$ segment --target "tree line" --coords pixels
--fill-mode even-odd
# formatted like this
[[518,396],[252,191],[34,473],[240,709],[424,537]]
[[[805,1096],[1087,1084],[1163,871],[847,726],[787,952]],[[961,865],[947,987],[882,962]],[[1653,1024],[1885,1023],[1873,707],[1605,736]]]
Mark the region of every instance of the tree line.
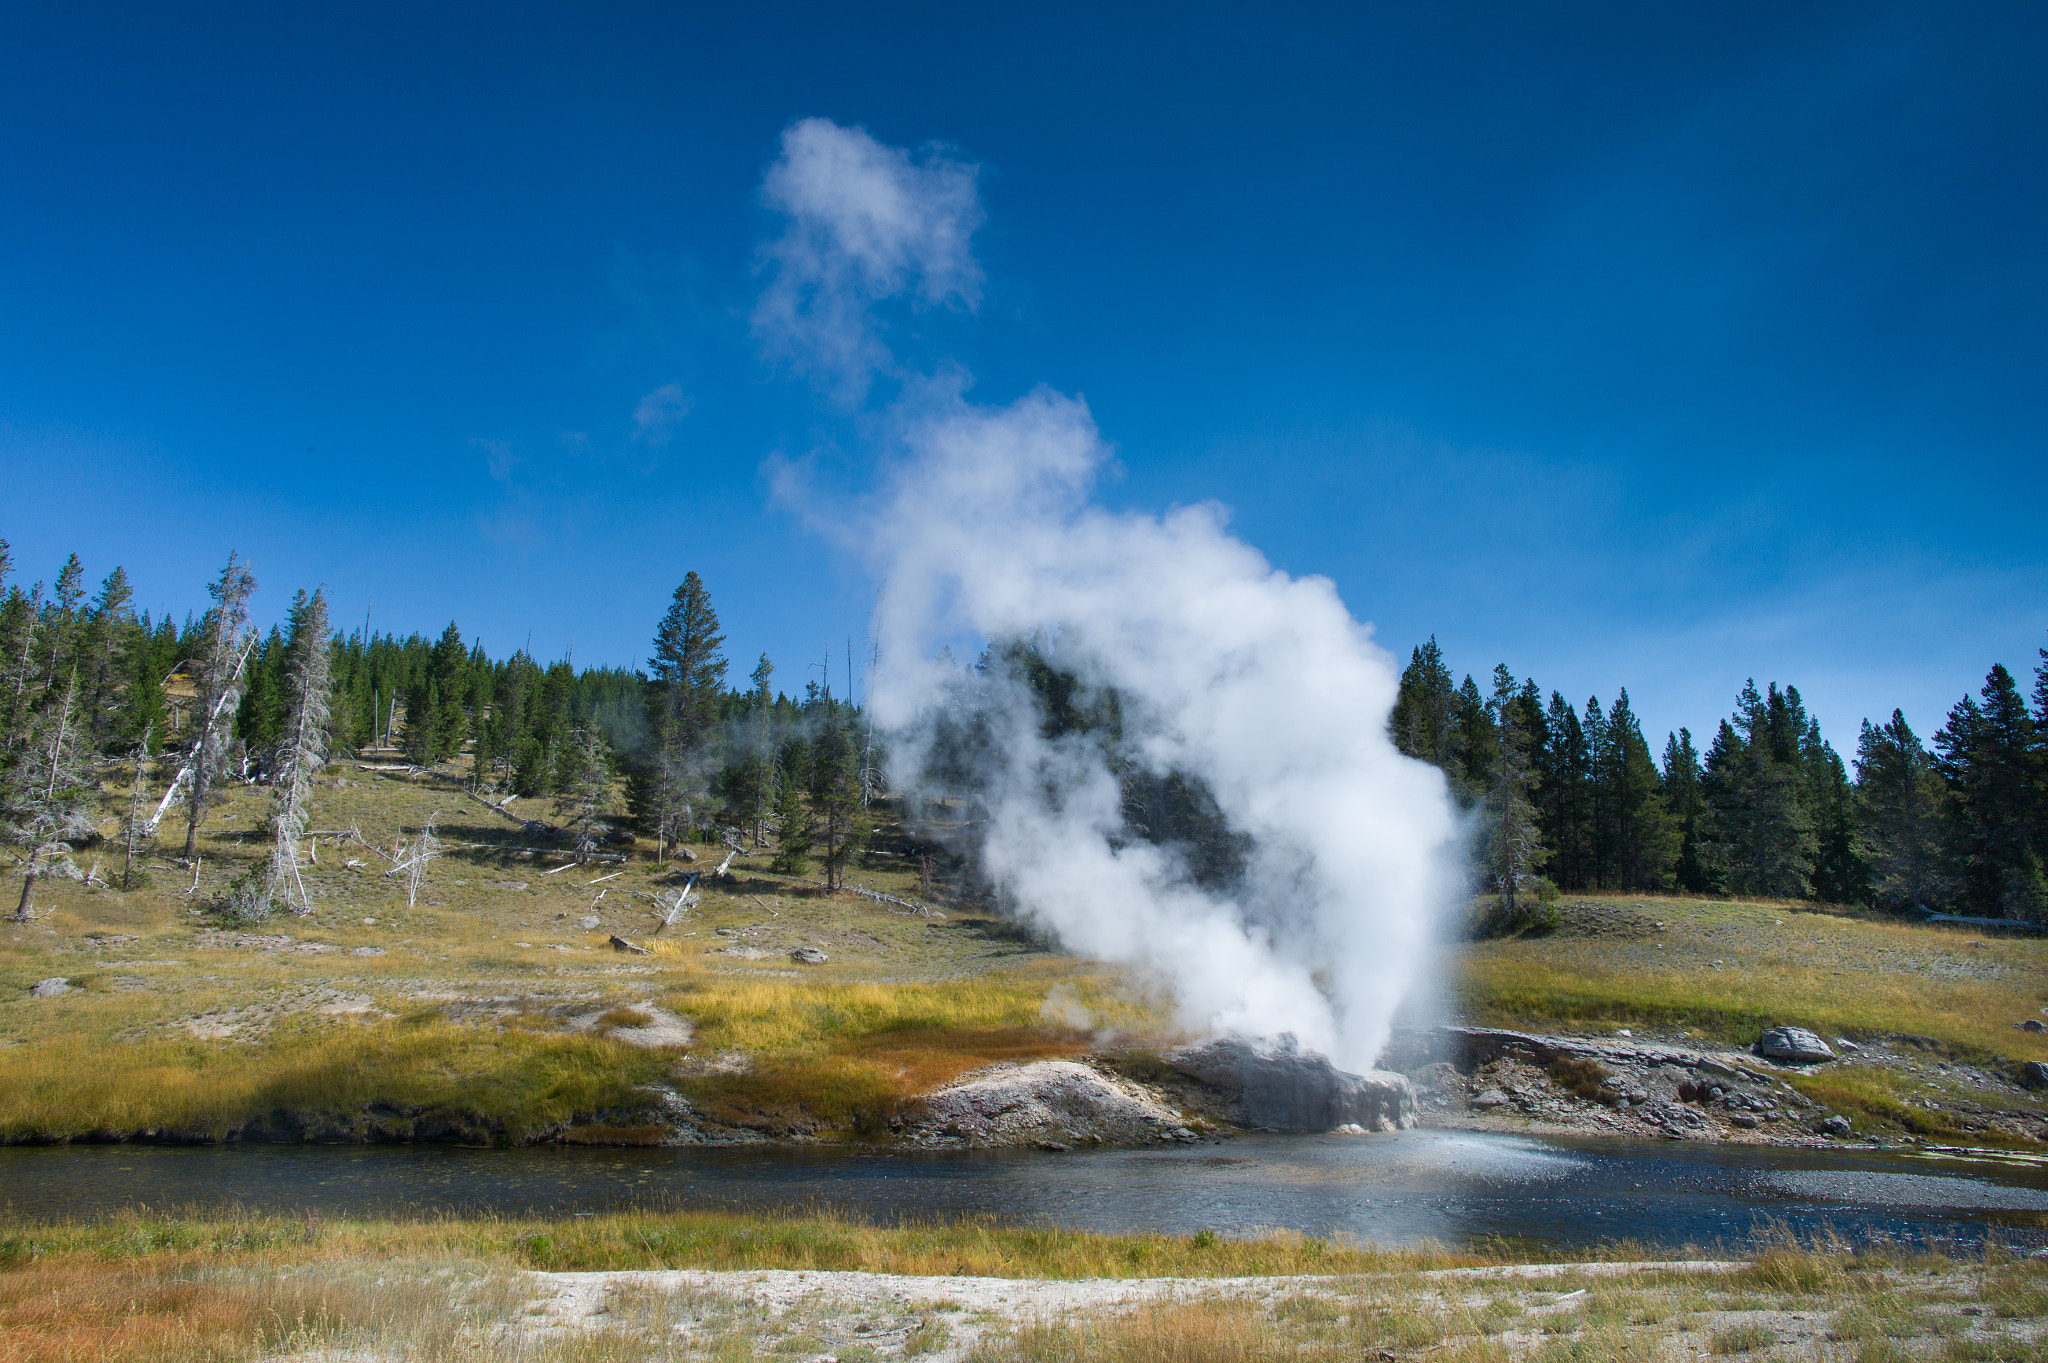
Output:
[[1623,688],[1608,707],[1592,696],[1580,708],[1497,665],[1484,693],[1470,675],[1455,683],[1434,637],[1412,651],[1389,725],[1398,748],[1443,770],[1460,805],[1477,815],[1477,861],[1504,925],[1522,922],[1557,890],[1676,891],[1792,898],[2044,923],[2048,910],[2048,649],[2042,649],[2029,701],[2002,663],[1951,709],[1930,750],[1897,709],[1883,724],[1862,723],[1852,768],[1827,741],[1793,685],[1746,683],[1702,752],[1687,728],[1669,734],[1656,760]]
[[257,579],[234,553],[207,590],[211,605],[179,622],[136,611],[128,575],[116,566],[88,596],[84,567],[74,553],[49,584],[15,582],[10,548],[0,539],[0,841],[16,852],[24,883],[16,917],[30,917],[38,879],[81,876],[71,854],[101,841],[99,807],[111,773],[129,770],[132,799],[122,838],[124,888],[141,883],[133,851],[153,844],[165,811],[181,804],[186,863],[225,780],[269,786],[274,857],[231,890],[244,917],[311,906],[297,871],[317,773],[333,754],[393,758],[430,770],[466,755],[460,776],[483,792],[552,800],[559,825],[541,824],[582,853],[637,826],[667,858],[694,836],[775,843],[778,869],[802,876],[816,859],[834,888],[872,829],[865,809],[878,790],[880,759],[860,708],[830,690],[830,655],[797,697],[773,689],[774,664],[763,654],[741,688],[729,687],[720,621],[702,579],[689,572],[656,627],[646,668],[576,668],[568,657],[543,665],[522,648],[495,659],[451,622],[437,637],[336,629],[323,590],[296,592],[282,624],[260,634],[247,619]]

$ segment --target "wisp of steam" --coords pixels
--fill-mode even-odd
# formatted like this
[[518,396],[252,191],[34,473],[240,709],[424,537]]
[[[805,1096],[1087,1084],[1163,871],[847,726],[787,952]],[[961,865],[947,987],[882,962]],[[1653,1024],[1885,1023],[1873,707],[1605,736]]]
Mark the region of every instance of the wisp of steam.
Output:
[[[972,169],[938,148],[915,155],[821,118],[790,127],[763,194],[788,224],[766,255],[771,277],[754,321],[764,343],[844,400],[861,401],[876,375],[896,379],[899,394],[871,428],[887,431],[886,471],[862,518],[861,538],[881,583],[873,624],[880,654],[869,698],[898,790],[929,789],[934,766],[972,760],[979,864],[1014,910],[1083,954],[1163,975],[1190,1030],[1258,1036],[1290,1032],[1352,1070],[1371,1066],[1463,883],[1459,822],[1440,773],[1397,752],[1386,730],[1397,687],[1395,667],[1323,577],[1290,577],[1228,531],[1222,509],[1206,504],[1156,516],[1109,512],[1090,497],[1110,454],[1083,401],[1041,388],[1003,407],[970,403],[958,368],[929,377],[904,369],[881,342],[876,310],[898,298],[913,307],[973,309],[982,277],[968,246],[982,215]],[[1128,793],[1146,779],[1194,792],[1231,852],[1224,873],[1195,867],[1187,845],[1134,830]],[[1115,715],[1109,727],[1049,724],[1042,692],[1012,666],[964,670],[947,648],[962,643],[1022,646],[1071,686],[1074,706]],[[961,705],[972,706],[975,742],[959,743]]]

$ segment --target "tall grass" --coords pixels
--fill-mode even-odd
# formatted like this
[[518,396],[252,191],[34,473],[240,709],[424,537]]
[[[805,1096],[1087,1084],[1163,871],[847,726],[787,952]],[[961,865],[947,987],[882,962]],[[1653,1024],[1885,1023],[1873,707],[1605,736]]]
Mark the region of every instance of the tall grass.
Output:
[[1649,905],[1669,928],[1644,939],[1558,935],[1471,944],[1454,961],[1454,988],[1471,1020],[1516,1025],[1575,1027],[1635,1024],[1683,1028],[1723,1042],[1748,1044],[1762,1027],[1791,1021],[1832,1036],[1926,1035],[1979,1051],[2048,1059],[2048,1040],[2013,1029],[2048,1001],[2048,942],[1999,938],[1977,944],[1949,929],[1800,911],[1801,906],[1658,899]]
[[1497,1262],[1484,1254],[1432,1246],[1393,1250],[1280,1233],[1241,1238],[1149,1234],[1109,1235],[1055,1228],[1016,1227],[972,1220],[875,1226],[826,1213],[627,1212],[556,1220],[494,1216],[416,1220],[261,1216],[172,1216],[130,1211],[92,1222],[0,1222],[0,1272],[41,1264],[130,1261],[253,1264],[455,1258],[502,1267],[571,1271],[684,1268],[838,1270],[896,1274],[1052,1279],[1386,1273]]
[[662,1058],[612,1041],[576,1035],[541,1036],[517,1030],[497,1031],[419,1019],[354,1030],[289,1030],[263,1045],[170,1038],[111,1044],[95,1036],[61,1036],[0,1050],[0,1137],[61,1137],[154,1130],[217,1137],[238,1122],[282,1109],[308,1113],[353,1113],[374,1102],[496,1123],[512,1141],[579,1113],[637,1101],[632,1089],[666,1073]]

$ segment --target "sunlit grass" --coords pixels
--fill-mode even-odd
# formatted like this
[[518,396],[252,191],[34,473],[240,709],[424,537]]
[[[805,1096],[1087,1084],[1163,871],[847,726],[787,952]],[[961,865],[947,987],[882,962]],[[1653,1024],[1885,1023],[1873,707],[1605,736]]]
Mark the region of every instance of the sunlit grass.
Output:
[[1994,937],[1975,944],[1952,929],[1822,914],[1802,905],[1618,897],[1667,922],[1667,931],[1636,939],[1562,934],[1471,944],[1454,957],[1454,988],[1471,1020],[1510,1025],[1565,1027],[1659,1026],[1686,1029],[1721,1042],[1748,1044],[1763,1026],[1792,1022],[1832,1036],[1926,1035],[1964,1047],[2027,1058],[2048,1058],[2048,1040],[2014,1031],[2014,1021],[2034,1015],[2048,998],[2048,942]]

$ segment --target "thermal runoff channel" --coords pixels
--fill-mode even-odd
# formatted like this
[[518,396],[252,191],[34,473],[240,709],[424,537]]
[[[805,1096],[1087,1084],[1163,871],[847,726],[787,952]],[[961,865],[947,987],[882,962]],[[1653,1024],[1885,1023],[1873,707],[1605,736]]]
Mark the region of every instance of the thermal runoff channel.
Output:
[[1109,512],[1091,498],[1110,453],[1083,402],[1042,388],[1001,407],[972,403],[957,363],[918,373],[890,352],[884,322],[889,309],[975,309],[983,276],[970,245],[982,217],[974,167],[937,148],[917,153],[882,145],[862,130],[815,119],[792,125],[764,183],[764,200],[785,218],[783,235],[765,248],[768,281],[753,320],[765,353],[808,375],[828,402],[862,411],[864,429],[880,432],[880,483],[858,508],[823,505],[794,464],[779,471],[781,492],[824,524],[854,524],[881,585],[873,625],[880,653],[869,703],[888,740],[891,785],[912,799],[948,793],[966,800],[965,851],[1009,909],[1079,952],[1163,976],[1190,1029],[1258,1037],[1290,1032],[1347,1068],[1368,1069],[1386,1040],[1393,1011],[1425,970],[1438,924],[1465,884],[1459,820],[1440,772],[1397,752],[1387,732],[1398,672],[1323,577],[1289,577],[1228,531],[1221,508],[1201,505],[1158,516]]

